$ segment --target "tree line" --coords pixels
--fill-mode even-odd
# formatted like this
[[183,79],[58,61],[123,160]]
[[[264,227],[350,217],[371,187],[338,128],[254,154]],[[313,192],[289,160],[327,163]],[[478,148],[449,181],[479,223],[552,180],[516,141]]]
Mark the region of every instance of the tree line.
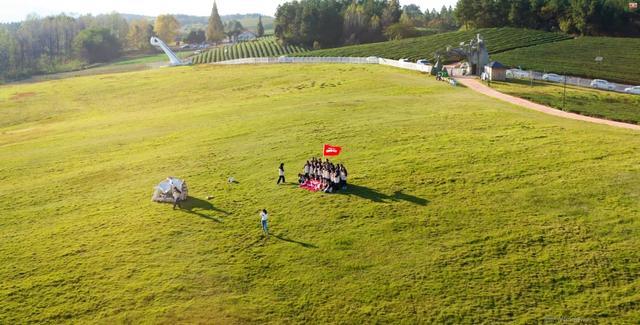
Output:
[[453,30],[458,28],[453,8],[443,7],[439,12],[435,10],[428,10],[424,12],[416,5],[401,6],[398,0],[302,0],[287,2],[278,6],[275,16],[275,34],[281,42],[304,45],[309,47],[322,48],[403,38],[415,36],[427,32],[426,28],[442,31]]
[[0,24],[0,79],[15,79],[32,75],[77,69],[84,65],[99,62],[108,62],[121,56],[123,50],[148,51],[152,49],[148,39],[156,35],[165,40],[173,41],[177,35],[180,26],[174,16],[168,15],[158,16],[154,22],[142,20],[127,22],[118,12],[96,16],[88,15],[73,17],[63,14],[41,18],[36,16],[30,16],[22,23]]
[[598,36],[635,36],[640,34],[640,11],[630,9],[628,0],[458,0],[456,8],[456,17],[460,23],[468,28],[502,27],[504,26],[536,29],[551,31],[560,31],[572,34]]
[[[121,57],[124,52],[148,53],[154,50],[150,42],[151,36],[157,36],[168,44],[181,40],[189,43],[218,42],[226,38],[235,39],[246,29],[236,20],[232,20],[223,25],[214,2],[212,13],[214,28],[219,28],[219,32],[215,29],[211,32],[211,22],[208,30],[191,30],[187,35],[180,35],[180,24],[174,15],[160,15],[153,21],[142,19],[127,21],[122,15],[115,13],[94,16],[86,15],[75,17],[63,14],[45,17],[32,15],[20,23],[0,24],[0,81],[18,79],[37,74],[51,73],[79,69],[86,65],[101,62],[108,62]],[[258,29],[263,34],[262,20],[259,18]]]

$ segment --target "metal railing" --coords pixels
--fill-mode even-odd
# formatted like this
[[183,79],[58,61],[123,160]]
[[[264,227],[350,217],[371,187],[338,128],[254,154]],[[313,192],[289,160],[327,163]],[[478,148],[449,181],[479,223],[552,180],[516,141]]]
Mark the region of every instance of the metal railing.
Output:
[[594,79],[583,78],[579,77],[539,72],[540,71],[513,69],[508,69],[506,75],[508,79],[546,81],[546,82],[555,83],[559,85],[563,85],[566,77],[566,84],[580,87],[596,89],[612,91],[621,93],[625,93],[625,89],[633,87],[634,86],[630,85],[608,82],[604,84],[594,84]]

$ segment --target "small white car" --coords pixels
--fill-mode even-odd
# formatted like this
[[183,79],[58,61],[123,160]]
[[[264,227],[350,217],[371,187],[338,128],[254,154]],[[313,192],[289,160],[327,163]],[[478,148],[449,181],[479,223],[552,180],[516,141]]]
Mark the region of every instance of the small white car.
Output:
[[430,62],[429,61],[425,59],[420,59],[422,60],[419,60],[415,63],[422,65],[430,65]]
[[637,94],[640,95],[640,86],[636,86],[634,87],[627,88],[623,91],[625,91],[625,93],[633,94]]
[[513,78],[520,78],[518,79],[525,78],[529,78],[530,76],[528,71],[526,71],[519,69],[509,69],[511,70],[507,70],[507,76]]
[[550,73],[548,74],[544,74],[542,78],[544,81],[557,82],[563,82],[564,80],[565,79],[561,76],[556,74]]
[[590,85],[592,88],[608,90],[613,90],[615,89],[615,85],[605,80],[599,79],[594,79],[591,83]]
[[409,62],[409,60],[407,59],[400,59],[399,62]]

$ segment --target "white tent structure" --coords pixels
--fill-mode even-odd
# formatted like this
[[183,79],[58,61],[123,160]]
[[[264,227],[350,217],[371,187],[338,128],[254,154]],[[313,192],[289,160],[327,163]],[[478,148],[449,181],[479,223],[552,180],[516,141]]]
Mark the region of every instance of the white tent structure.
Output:
[[160,183],[155,187],[152,199],[154,202],[169,203],[173,203],[175,199],[174,198],[174,193],[176,187],[181,193],[179,193],[179,200],[182,201],[186,200],[188,196],[188,187],[185,181],[174,177],[169,177]]

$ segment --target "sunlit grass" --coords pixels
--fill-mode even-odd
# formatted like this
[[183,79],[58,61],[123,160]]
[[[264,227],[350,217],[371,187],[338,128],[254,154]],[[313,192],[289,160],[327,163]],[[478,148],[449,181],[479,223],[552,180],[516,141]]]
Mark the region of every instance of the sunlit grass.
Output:
[[[0,87],[0,317],[0,323],[365,323],[453,323],[542,322],[547,317],[591,320],[606,323],[634,323],[640,316],[640,262],[637,252],[640,242],[640,139],[637,132],[547,116],[441,83],[421,74],[379,66],[289,65],[228,67],[199,66],[77,78],[41,83]],[[344,147],[340,160],[350,169],[350,191],[334,195],[305,192],[292,185],[276,186],[278,164],[283,161],[290,182],[308,157],[320,155],[323,142]],[[182,211],[150,202],[153,186],[169,175],[186,178],[193,198]],[[268,241],[261,237],[258,209],[269,208],[272,236]],[[227,184],[230,175],[240,183]]]

